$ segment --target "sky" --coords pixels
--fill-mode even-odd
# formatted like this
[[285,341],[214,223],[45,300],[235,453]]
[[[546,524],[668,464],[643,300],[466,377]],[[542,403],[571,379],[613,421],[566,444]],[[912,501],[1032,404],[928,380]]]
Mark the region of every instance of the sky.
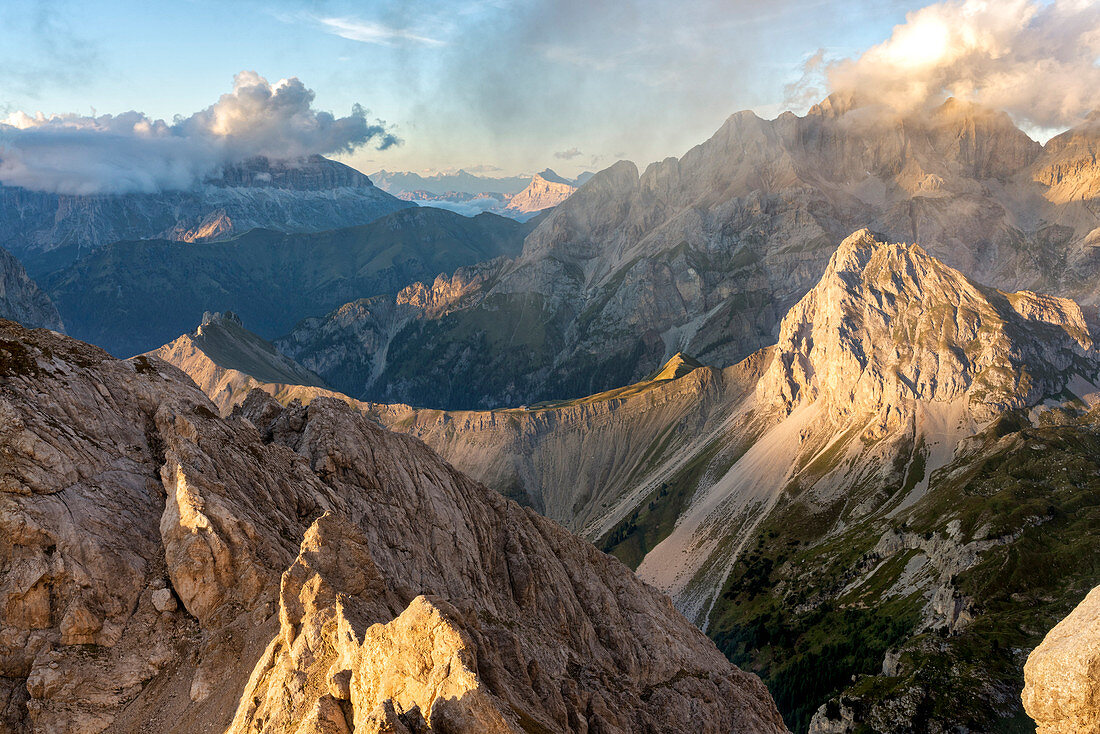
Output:
[[[1095,72],[1100,39],[1097,3],[1080,0],[950,0],[933,4],[895,0],[677,0],[383,0],[290,2],[241,0],[119,1],[3,0],[0,14],[0,181],[80,192],[109,176],[118,190],[150,190],[195,176],[187,160],[212,165],[234,155],[285,149],[328,153],[363,170],[470,171],[491,175],[529,173],[550,167],[566,176],[603,168],[623,157],[643,164],[682,153],[709,137],[731,113],[747,108],[769,118],[788,108],[800,114],[835,88],[867,89],[896,107],[918,106],[948,90],[962,90],[1008,110],[1037,131],[1063,129],[1090,109],[1100,84]],[[63,170],[90,142],[106,151],[76,171]],[[153,170],[118,179],[117,162]]]

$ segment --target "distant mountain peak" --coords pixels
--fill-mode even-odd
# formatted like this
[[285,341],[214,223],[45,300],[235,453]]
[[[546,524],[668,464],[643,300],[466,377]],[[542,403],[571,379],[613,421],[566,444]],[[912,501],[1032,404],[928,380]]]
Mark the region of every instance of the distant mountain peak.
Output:
[[567,199],[578,188],[575,184],[561,177],[552,170],[548,168],[538,174],[535,174],[528,186],[512,198],[507,208],[508,210],[529,213],[536,212],[556,206]]
[[540,178],[548,182],[562,184],[571,186],[575,186],[575,183],[560,176],[550,168],[547,168],[535,175],[534,178]]
[[664,364],[660,370],[652,375],[649,379],[655,381],[671,380],[679,378],[703,366],[702,364],[690,356],[678,351]]
[[245,328],[241,318],[233,311],[217,312],[206,311],[197,329],[149,353],[181,368],[220,406],[225,395],[239,391],[247,391],[258,384],[291,385],[324,388],[326,383],[317,375],[281,353],[269,342]]

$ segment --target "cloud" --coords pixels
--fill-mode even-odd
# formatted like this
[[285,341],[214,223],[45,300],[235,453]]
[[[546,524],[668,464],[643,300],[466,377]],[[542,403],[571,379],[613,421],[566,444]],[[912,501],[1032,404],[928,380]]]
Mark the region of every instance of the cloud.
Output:
[[121,114],[96,116],[27,114],[17,111],[0,121],[0,184],[70,194],[151,192],[189,188],[220,171],[224,166],[256,156],[290,159],[316,154],[350,153],[370,143],[383,150],[400,142],[381,121],[368,122],[366,110],[356,104],[349,116],[337,118],[331,113],[313,109],[314,93],[295,77],[272,84],[254,72],[241,72],[235,76],[233,90],[205,109],[169,123],[132,110]]
[[564,160],[570,160],[582,155],[582,152],[576,147],[572,147],[572,148],[554,153],[554,158]]
[[808,80],[816,75],[826,81],[828,89],[905,112],[915,111],[954,96],[1004,110],[1024,124],[1046,128],[1065,127],[1076,123],[1100,104],[1100,4],[1083,0],[956,0],[934,4],[906,15],[906,22],[894,28],[891,37],[855,58],[825,62],[821,53],[809,60],[803,82],[787,89],[789,94],[815,87]]
[[443,41],[413,33],[409,30],[390,26],[380,23],[349,18],[330,17],[316,19],[327,32],[349,40],[365,43],[388,45],[403,41],[435,46],[445,45]]

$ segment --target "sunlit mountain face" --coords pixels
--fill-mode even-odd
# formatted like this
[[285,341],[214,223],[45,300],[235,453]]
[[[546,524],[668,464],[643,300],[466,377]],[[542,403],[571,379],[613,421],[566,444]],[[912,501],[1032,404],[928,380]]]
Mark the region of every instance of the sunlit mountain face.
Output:
[[1094,732],[1100,721],[1100,558],[1094,539],[1100,517],[1100,257],[1100,5],[1072,0],[901,2],[738,1],[307,3],[70,4],[9,0],[0,11],[0,673],[0,732],[77,734],[205,731],[328,734],[726,732],[837,734]]

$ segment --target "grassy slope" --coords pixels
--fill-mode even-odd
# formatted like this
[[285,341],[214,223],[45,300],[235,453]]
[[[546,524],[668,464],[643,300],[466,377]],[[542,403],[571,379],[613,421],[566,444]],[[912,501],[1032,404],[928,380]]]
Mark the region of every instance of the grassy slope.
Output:
[[[1094,536],[1100,528],[1100,426],[1096,415],[1075,416],[1055,411],[1056,420],[1033,428],[1018,416],[1005,418],[985,433],[977,449],[933,477],[930,491],[901,520],[874,516],[829,535],[836,508],[810,513],[795,495],[760,528],[752,549],[738,561],[712,617],[710,634],[733,661],[763,676],[793,731],[804,732],[817,707],[838,696],[863,719],[863,731],[905,731],[909,721],[921,732],[946,724],[962,724],[975,731],[1033,731],[1019,704],[1025,653],[1100,580],[1100,555],[1095,552]],[[895,586],[917,551],[906,551],[884,559],[871,553],[882,534],[895,529],[930,540],[945,536],[953,519],[961,525],[961,543],[988,538],[1005,542],[982,553],[978,564],[950,580],[959,595],[973,600],[974,622],[960,629],[932,628],[916,634],[926,599],[907,587]],[[884,655],[891,649],[901,654],[896,676],[882,675]]]

